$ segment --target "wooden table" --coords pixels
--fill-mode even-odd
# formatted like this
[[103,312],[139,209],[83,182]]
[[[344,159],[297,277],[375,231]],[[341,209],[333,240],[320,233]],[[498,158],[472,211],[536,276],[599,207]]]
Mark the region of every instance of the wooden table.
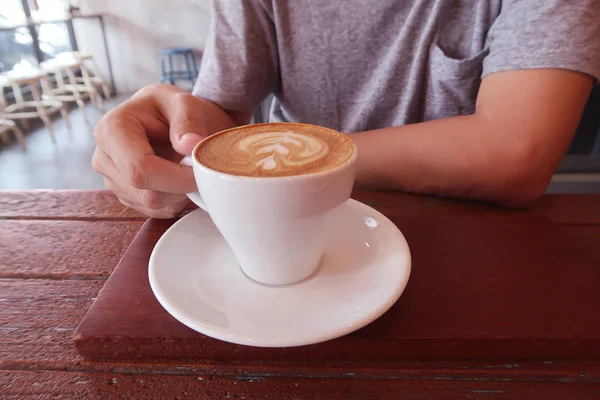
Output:
[[[600,359],[542,360],[403,360],[368,362],[344,362],[300,363],[287,360],[242,363],[201,361],[95,362],[84,360],[75,350],[72,335],[102,286],[143,223],[144,217],[122,206],[111,194],[101,191],[33,191],[29,192],[0,192],[0,398],[132,398],[216,398],[239,399],[263,398],[278,399],[291,398],[314,399],[326,398],[397,399],[600,399]],[[391,193],[356,193],[354,197],[375,207],[387,215],[404,214],[412,217],[489,219],[490,223],[505,218],[526,219],[541,215],[560,225],[575,242],[574,252],[600,266],[600,195],[549,195],[529,211],[510,211],[479,204]],[[600,337],[600,315],[590,315],[591,336]]]

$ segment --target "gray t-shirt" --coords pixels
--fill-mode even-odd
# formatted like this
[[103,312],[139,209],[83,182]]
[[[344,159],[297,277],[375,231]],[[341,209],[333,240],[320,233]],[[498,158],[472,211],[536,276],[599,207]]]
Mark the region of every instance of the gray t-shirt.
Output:
[[193,94],[210,100],[229,110],[250,111],[271,92],[276,96],[271,109],[271,120],[298,121],[330,127],[347,133],[432,120],[451,116],[472,114],[481,80],[485,75],[501,71],[538,68],[555,68],[579,71],[600,80],[600,0],[473,0],[469,1],[427,0],[402,1],[391,0],[213,0],[211,32],[207,40],[200,73]]

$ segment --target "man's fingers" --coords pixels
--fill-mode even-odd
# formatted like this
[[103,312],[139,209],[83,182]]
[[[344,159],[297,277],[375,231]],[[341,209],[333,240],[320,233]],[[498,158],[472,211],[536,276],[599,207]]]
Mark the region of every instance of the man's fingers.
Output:
[[112,176],[111,170],[118,172],[111,159],[102,151],[97,146],[92,157],[91,165],[93,170],[105,176]]
[[182,167],[178,164],[155,155],[150,143],[144,133],[143,128],[130,118],[121,118],[110,126],[104,126],[97,129],[96,139],[101,150],[106,154],[110,154],[110,158],[118,170],[118,179],[115,173],[108,174],[114,179],[122,181],[137,189],[152,190],[174,193],[187,193],[195,190],[195,185],[191,169],[187,167]]
[[[156,110],[150,122],[154,122],[158,119],[168,127],[169,135],[164,137],[169,139],[174,149],[179,153],[183,155],[190,155],[193,148],[198,142],[208,135],[206,123],[206,115],[201,111],[204,111],[204,101],[183,90],[170,85],[162,84],[145,87],[137,92],[132,99],[135,102],[151,103]],[[143,121],[147,126],[149,121]]]
[[120,171],[126,170],[129,164],[145,155],[154,154],[143,125],[133,116],[121,111],[118,111],[113,114],[107,115],[98,125],[94,133],[98,147],[107,154],[109,154],[114,163]]
[[132,187],[120,179],[120,173],[110,158],[110,157],[97,148],[93,157],[92,164],[95,170],[105,176],[104,182],[107,189],[116,194],[119,199],[126,201],[130,204],[136,204],[148,210],[178,211],[180,210],[180,203],[185,205],[189,203],[189,199],[184,194],[168,193],[152,190],[141,190]]
[[167,212],[179,212],[190,202],[186,195],[159,192],[150,190],[139,190],[131,188],[124,188],[111,178],[105,177],[105,184],[108,189],[117,195],[119,199],[143,208],[147,210],[151,210]]
[[120,199],[118,200],[124,205],[152,218],[163,219],[169,219],[177,217],[181,211],[185,208],[184,204],[179,211],[172,211],[169,209],[161,209],[157,210],[148,208],[138,204],[130,202],[126,200]]
[[123,169],[119,169],[126,183],[137,189],[183,194],[195,191],[196,187],[192,169],[188,167],[184,167],[176,163],[151,154],[142,156],[132,160]]
[[152,117],[140,120],[149,136],[153,139],[164,134],[164,140],[169,139],[179,153],[185,155],[189,155],[195,144],[211,132],[207,131],[205,108],[206,101],[198,98],[183,90],[168,84],[159,84],[142,88],[131,99],[130,110],[137,115],[145,113]]

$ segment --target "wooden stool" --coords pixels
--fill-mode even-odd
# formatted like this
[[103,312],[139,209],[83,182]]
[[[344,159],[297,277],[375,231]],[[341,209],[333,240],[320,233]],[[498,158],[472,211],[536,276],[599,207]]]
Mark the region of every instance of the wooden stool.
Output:
[[105,98],[111,98],[111,90],[109,85],[102,77],[96,62],[92,54],[87,52],[72,51],[58,54],[55,59],[59,62],[78,63],[81,74],[81,77],[76,77],[75,80],[78,84],[84,85],[89,93],[92,101],[99,110],[103,112],[103,104],[102,97],[95,94],[99,93],[96,87],[98,87],[102,89]]
[[[172,48],[161,50],[161,82],[167,82],[173,86],[177,80],[189,80],[193,86],[198,74],[198,70],[193,49],[189,48]],[[186,67],[185,70],[175,70],[173,64],[173,57],[178,57],[183,56]]]
[[[8,105],[4,108],[3,117],[12,120],[25,120],[39,118],[42,120],[52,140],[56,141],[49,116],[59,110],[69,127],[69,121],[67,111],[63,103],[52,96],[52,91],[44,73],[40,70],[33,69],[21,72],[12,71],[0,75],[0,102],[6,104],[4,97],[4,87],[12,87],[13,93],[15,97],[15,104]],[[33,101],[25,101],[23,96],[22,89],[23,86],[29,86],[33,97]],[[48,97],[43,100],[37,84],[41,86],[42,90]]]
[[[56,87],[50,87],[43,98],[54,98],[64,102],[75,102],[80,110],[84,120],[89,126],[89,122],[84,101],[88,96],[95,107],[102,106],[102,100],[100,95],[91,82],[83,83],[79,83],[76,73],[83,68],[82,63],[76,59],[63,57],[49,60],[43,62],[39,65],[46,74],[55,76],[56,83]],[[67,79],[65,83],[65,74]]]
[[92,54],[87,52],[73,51],[71,52],[59,53],[58,58],[62,55],[69,55],[82,63],[83,70],[82,71],[82,77],[77,81],[86,83],[86,79],[94,85],[102,88],[105,98],[111,98],[111,90],[109,84],[101,77],[100,70]]

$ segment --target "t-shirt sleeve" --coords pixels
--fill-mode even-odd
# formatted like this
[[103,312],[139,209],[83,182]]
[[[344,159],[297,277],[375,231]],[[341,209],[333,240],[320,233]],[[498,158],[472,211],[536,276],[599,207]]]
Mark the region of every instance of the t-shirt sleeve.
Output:
[[595,78],[597,83],[600,78],[600,0],[578,0],[574,1],[556,0],[504,0],[499,15],[488,32],[487,41],[490,52],[484,61],[483,76],[495,72],[525,69],[552,68],[571,70],[587,74]]
[[278,60],[276,34],[269,2],[261,0],[212,0],[212,17],[209,35],[206,42],[198,78],[193,90],[193,95],[205,98],[218,104],[224,109],[239,111],[250,111],[275,89],[278,83]]

